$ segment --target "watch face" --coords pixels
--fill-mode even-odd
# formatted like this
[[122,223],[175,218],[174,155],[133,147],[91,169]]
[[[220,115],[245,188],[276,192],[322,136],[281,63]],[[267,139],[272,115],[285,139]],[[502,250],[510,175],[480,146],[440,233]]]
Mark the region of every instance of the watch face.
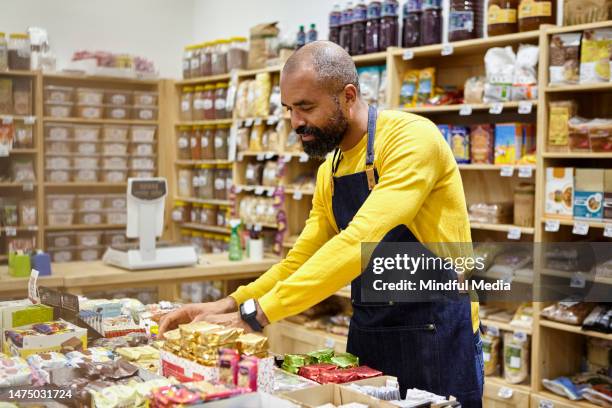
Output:
[[252,299],[248,299],[250,300],[245,301],[243,305],[243,309],[245,314],[249,315],[255,313],[256,313],[256,308],[255,301]]

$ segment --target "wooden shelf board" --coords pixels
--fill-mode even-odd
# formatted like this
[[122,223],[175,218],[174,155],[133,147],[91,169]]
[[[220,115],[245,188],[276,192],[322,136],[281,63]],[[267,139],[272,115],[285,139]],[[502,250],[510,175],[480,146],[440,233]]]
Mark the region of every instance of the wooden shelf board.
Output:
[[[585,223],[589,225],[589,229],[593,228],[598,229],[603,229],[606,224],[605,222],[589,221],[584,220],[566,219],[557,219],[553,217],[542,217],[542,223],[546,223],[546,221],[558,221],[560,225],[569,226],[573,226],[576,222]],[[612,224],[609,220],[608,224]]]
[[230,229],[226,227],[210,226],[200,224],[192,223],[183,223],[178,225],[182,228],[192,229],[202,231],[217,233],[226,234],[230,234],[231,230]]
[[612,23],[609,21],[602,21],[604,22],[599,22],[584,24],[568,26],[552,26],[545,29],[546,33],[550,35],[555,34],[573,32],[584,31],[582,30],[590,29],[603,28],[612,26]]
[[89,124],[99,124],[101,125],[106,124],[129,125],[138,125],[157,126],[159,121],[155,120],[127,120],[105,119],[95,119],[69,118],[62,118],[44,117],[43,120],[45,122],[66,123]]
[[279,73],[282,68],[281,66],[275,66],[271,67],[267,67],[259,69],[249,70],[242,70],[238,71],[238,76],[241,77],[249,77],[254,76],[260,73]]
[[38,73],[38,71],[18,70],[10,70],[8,71],[0,71],[0,76],[14,76],[31,77],[35,77]]
[[198,84],[202,83],[219,82],[226,82],[230,80],[230,75],[228,72],[227,74],[213,75],[179,80],[175,82],[175,86],[185,86]]
[[562,331],[593,337],[604,339],[612,342],[612,334],[608,334],[595,331],[586,330],[582,330],[581,326],[576,326],[548,320],[542,318],[538,321],[540,321],[540,326],[546,327]]
[[17,226],[15,227],[0,227],[0,232],[6,230],[7,228],[10,229],[14,229],[18,232],[37,232],[38,230],[38,226]]
[[178,160],[174,162],[178,166],[189,166],[205,164],[219,165],[222,164],[231,164],[234,162],[227,160]]
[[28,183],[24,183],[4,182],[0,182],[0,187],[13,188],[21,188],[25,185],[28,184],[30,184],[35,187],[37,186],[37,183],[36,182]]
[[216,120],[212,120],[194,121],[177,122],[175,126],[194,126],[215,125],[230,125],[234,122],[233,121],[232,119],[220,119]]
[[531,392],[531,388],[529,385],[521,384],[514,384],[507,381],[504,378],[496,376],[485,376],[485,383],[487,383],[510,388],[522,391],[527,393]]
[[214,205],[225,206],[230,206],[232,201],[228,200],[205,199],[194,198],[192,197],[175,197],[174,200],[179,201],[181,201],[193,203],[197,203]]
[[386,50],[381,52],[366,54],[362,55],[352,56],[352,58],[355,64],[366,64],[370,63],[374,64],[379,63],[377,64],[382,64],[386,63],[387,54]]
[[54,188],[62,188],[85,187],[90,188],[105,187],[115,187],[119,188],[120,187],[124,188],[127,187],[127,183],[118,183],[96,182],[68,182],[64,183],[44,182],[45,187]]
[[43,230],[50,231],[54,231],[77,230],[90,230],[111,229],[125,229],[126,225],[120,224],[95,224],[91,225],[79,224],[72,224],[74,225],[62,226],[45,226]]
[[535,228],[523,227],[519,227],[514,225],[506,224],[498,224],[476,223],[471,223],[471,228],[473,229],[495,231],[507,232],[513,228],[518,228],[521,230],[521,234],[526,234],[530,235],[535,233]]
[[532,329],[528,329],[521,327],[513,326],[509,323],[499,322],[494,320],[483,318],[485,319],[480,319],[481,323],[486,326],[490,326],[498,328],[499,330],[511,332],[522,332],[531,335],[532,333]]
[[[570,279],[574,276],[574,272],[569,272],[543,268],[541,270],[541,274],[547,276],[559,277],[561,278]],[[612,277],[599,276],[595,273],[595,277],[592,277],[588,274],[583,274],[586,280],[601,284],[612,285]]]
[[[455,104],[453,105],[427,106],[407,107],[397,107],[396,110],[414,113],[436,113],[459,112],[464,104]],[[485,111],[490,109],[491,105],[483,103],[481,104],[469,104],[473,111]],[[517,101],[513,102],[508,102],[502,103],[503,107],[502,113],[510,109],[517,109],[520,102]],[[530,101],[535,108],[537,105],[537,100]]]
[[84,82],[96,82],[117,83],[158,86],[160,79],[144,79],[123,77],[103,76],[96,76],[67,72],[59,72],[55,73],[43,73],[43,80],[79,81]]
[[36,154],[38,151],[38,149],[32,148],[16,148],[10,150],[9,156],[12,154]]
[[305,190],[307,189],[301,190],[303,189],[289,188],[285,188],[284,191],[287,194],[293,194],[298,191],[301,191],[302,194],[306,196],[310,196],[314,195],[314,189],[310,190],[312,189]]
[[549,86],[545,87],[545,93],[560,93],[583,92],[600,91],[598,92],[612,91],[612,85],[611,81],[606,83],[597,83],[583,84],[567,85]]
[[483,164],[458,164],[458,168],[461,170],[473,170],[496,171],[500,172],[503,167],[513,167],[515,170],[522,167],[530,167],[534,173],[536,170],[536,165],[511,165],[513,166],[507,165]]
[[14,122],[15,121],[23,121],[29,118],[34,118],[35,122],[37,120],[37,116],[35,115],[20,115],[4,114],[0,114],[0,118],[12,118]]
[[612,152],[603,152],[599,153],[593,152],[543,152],[542,155],[543,158],[573,159],[608,159],[612,158]]

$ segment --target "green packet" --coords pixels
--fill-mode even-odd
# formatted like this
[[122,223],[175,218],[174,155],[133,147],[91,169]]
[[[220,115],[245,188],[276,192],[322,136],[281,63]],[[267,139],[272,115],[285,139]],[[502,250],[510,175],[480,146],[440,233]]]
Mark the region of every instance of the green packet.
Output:
[[340,353],[335,355],[335,356],[331,358],[331,363],[336,365],[341,368],[346,368],[355,367],[359,365],[359,361],[358,357],[353,355],[349,353]]
[[299,367],[315,363],[315,360],[311,356],[304,354],[285,354],[283,365]]
[[333,349],[327,348],[307,353],[307,355],[311,357],[316,360],[317,363],[330,363],[331,359],[334,355],[334,353]]

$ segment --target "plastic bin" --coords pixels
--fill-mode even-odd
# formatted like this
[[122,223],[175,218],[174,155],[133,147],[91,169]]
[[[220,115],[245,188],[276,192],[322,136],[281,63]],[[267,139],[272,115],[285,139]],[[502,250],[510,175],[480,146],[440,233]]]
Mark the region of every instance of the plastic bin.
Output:
[[134,91],[133,96],[133,101],[134,105],[147,106],[157,106],[158,98],[158,92],[152,92]]
[[104,117],[108,119],[121,120],[126,120],[131,118],[131,108],[127,106],[120,106],[108,105],[104,107]]
[[132,178],[147,178],[156,177],[156,172],[153,170],[130,170],[129,175]]
[[102,224],[104,221],[104,215],[103,211],[81,211],[78,215],[78,220],[79,224],[88,225],[93,225]]
[[104,126],[103,133],[103,141],[123,142],[127,142],[128,138],[129,126],[124,126],[119,125],[117,126]]
[[122,194],[114,194],[110,195],[105,195],[105,208],[109,209],[118,210],[125,210],[127,206],[127,200],[126,195]]
[[128,142],[104,142],[102,149],[103,154],[108,155],[126,155],[128,151]]
[[76,233],[76,242],[79,247],[86,247],[88,248],[93,247],[97,247],[102,245],[103,231],[83,231]]
[[107,210],[106,213],[106,223],[108,224],[125,225],[127,222],[127,215],[126,210]]
[[47,195],[46,199],[47,209],[54,211],[62,211],[73,210],[76,196],[73,194],[63,194],[61,195]]
[[74,182],[99,182],[99,170],[87,169],[78,169],[73,171],[73,176],[72,178]]
[[70,262],[74,260],[74,251],[72,247],[66,248],[53,248],[49,247],[48,250],[52,260],[52,262],[57,263],[66,262]]
[[130,141],[134,143],[153,143],[155,140],[156,127],[152,126],[132,126],[130,134]]
[[100,151],[100,145],[96,142],[76,142],[75,145],[74,152],[80,154],[87,154],[85,155],[98,154]]
[[75,245],[75,232],[51,232],[46,234],[46,239],[47,247],[62,248],[70,247]]
[[73,129],[74,139],[77,141],[81,141],[96,142],[100,140],[100,135],[101,127],[97,125],[74,125]]
[[102,248],[98,247],[89,248],[77,247],[76,252],[76,256],[78,260],[82,261],[86,261],[88,262],[98,260],[101,258],[102,252]]
[[68,183],[71,179],[72,173],[69,168],[61,169],[51,169],[47,167],[45,173],[45,177],[46,181],[54,183]]
[[143,156],[141,157],[130,158],[130,163],[129,167],[133,170],[155,170],[155,156]]
[[74,102],[74,87],[68,87],[60,86],[48,85],[43,88],[44,94],[44,100],[51,102]]
[[101,119],[103,116],[103,107],[99,105],[90,105],[80,104],[76,106],[77,117],[87,119]]
[[46,158],[46,168],[50,170],[61,169],[70,169],[72,164],[71,156],[67,155],[56,155],[48,154]]
[[73,126],[69,124],[54,124],[50,123],[45,125],[45,139],[47,140],[60,141],[64,141],[72,139],[72,134]]
[[104,170],[102,171],[103,181],[109,183],[125,183],[127,180],[127,168],[123,169]]
[[137,105],[139,106],[134,106],[133,111],[133,115],[134,119],[143,120],[157,120],[158,114],[158,108],[153,106],[149,106]]
[[65,155],[73,153],[73,143],[69,141],[47,141],[45,144],[45,152],[48,154],[58,154],[60,155],[65,154]]
[[73,108],[75,103],[69,102],[56,102],[46,101],[44,106],[45,116],[56,118],[68,118],[72,116]]
[[127,167],[127,161],[128,163],[127,157],[111,156],[113,157],[104,157],[103,159],[102,168],[106,170],[119,169],[119,170],[126,169]]
[[77,207],[79,211],[98,211],[104,209],[104,204],[106,199],[106,195],[95,195],[79,195],[77,198]]
[[105,245],[109,246],[114,245],[119,245],[124,244],[128,241],[127,240],[126,234],[124,230],[114,230],[110,231],[106,231],[104,234],[104,241]]
[[73,169],[85,169],[94,170],[98,169],[99,165],[99,160],[98,156],[84,155],[74,156],[73,163]]
[[75,212],[74,210],[58,211],[51,210],[47,210],[48,226],[69,226],[73,225],[74,218]]
[[130,149],[130,154],[136,156],[154,156],[155,154],[155,145],[152,143],[132,143]]
[[76,103],[83,105],[103,105],[104,93],[103,89],[84,88],[76,88]]
[[105,102],[110,105],[121,106],[125,105],[129,105],[132,98],[132,92],[124,90],[105,90]]

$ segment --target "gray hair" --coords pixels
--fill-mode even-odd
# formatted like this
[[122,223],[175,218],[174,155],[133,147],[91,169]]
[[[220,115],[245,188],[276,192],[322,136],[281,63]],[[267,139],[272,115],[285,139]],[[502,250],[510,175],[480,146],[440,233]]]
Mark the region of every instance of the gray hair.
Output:
[[342,91],[346,85],[352,84],[360,91],[359,80],[355,64],[350,56],[343,48],[332,42],[323,40],[309,43],[293,53],[284,65],[283,74],[287,74],[295,71],[301,67],[309,67],[314,71],[321,86],[332,94],[336,95]]

